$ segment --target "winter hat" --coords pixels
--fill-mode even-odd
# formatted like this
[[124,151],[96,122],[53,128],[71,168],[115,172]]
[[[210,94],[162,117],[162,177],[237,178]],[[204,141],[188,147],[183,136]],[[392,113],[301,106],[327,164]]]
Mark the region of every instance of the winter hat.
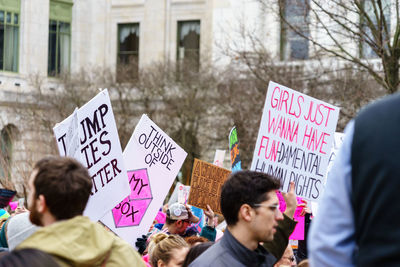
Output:
[[173,203],[168,209],[166,213],[168,218],[174,220],[184,220],[189,219],[189,215],[185,205],[178,203]]
[[25,212],[16,215],[9,220],[7,227],[7,234],[8,240],[7,238],[8,245],[10,250],[12,250],[36,231],[36,230],[40,228],[36,226],[31,223],[29,217],[29,212]]

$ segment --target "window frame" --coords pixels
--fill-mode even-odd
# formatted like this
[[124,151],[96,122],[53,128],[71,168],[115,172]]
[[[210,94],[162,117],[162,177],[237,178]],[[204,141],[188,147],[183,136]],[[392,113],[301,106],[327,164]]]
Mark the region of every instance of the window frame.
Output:
[[[59,54],[58,44],[60,37],[60,35],[69,35],[69,42],[68,63],[68,71],[72,70],[71,69],[71,58],[72,38],[72,32],[71,28],[72,24],[70,21],[60,20],[56,20],[49,18],[49,24],[48,45],[48,63],[47,61],[48,66],[47,75],[50,77],[56,77],[60,75],[61,74],[61,70],[57,70],[58,66],[58,52]],[[55,32],[50,30],[50,24],[52,21],[56,22],[56,40],[55,65],[55,69],[56,67],[54,74],[50,74],[50,66],[49,62],[50,58],[50,34]],[[60,23],[68,23],[69,25],[69,32],[67,33],[60,33]]]
[[[20,24],[21,18],[20,11],[18,11],[14,9],[9,9],[0,7],[0,11],[5,13],[4,14],[4,22],[0,21],[0,25],[4,25],[3,34],[3,49],[2,53],[3,61],[3,65],[1,69],[0,70],[2,72],[19,73],[20,45]],[[18,29],[18,33],[17,44],[15,45],[14,46],[17,52],[15,62],[16,60],[16,70],[9,70],[5,69],[5,57],[7,53],[6,52],[5,46],[6,40],[5,36],[6,28],[8,27],[17,27]],[[7,23],[7,14],[8,14],[11,13],[11,23]],[[15,15],[18,15],[18,22],[16,25],[14,22]]]
[[196,68],[198,72],[199,68],[200,70],[201,54],[201,20],[199,19],[192,19],[190,20],[178,20],[176,26],[177,24],[177,28],[176,49],[176,60],[178,68],[179,69],[180,69],[180,65],[185,63],[184,62],[185,58],[181,59],[180,57],[179,59],[180,40],[181,32],[183,27],[179,25],[181,25],[185,23],[198,23],[199,27],[199,38],[198,49],[189,49],[189,52],[196,51],[198,52],[198,60]]
[[[280,34],[279,55],[280,61],[308,60],[310,57],[310,44],[309,40],[296,32],[295,30],[291,29],[287,22],[284,20],[287,20],[287,8],[288,0],[283,0],[280,8],[283,9],[282,14],[285,18],[280,18]],[[293,34],[298,37],[295,39],[300,39],[304,40],[307,44],[307,50],[306,57],[302,58],[296,57],[292,57],[292,51],[287,49],[288,45],[294,38],[290,38],[288,34]],[[309,0],[299,0],[304,2],[304,8],[306,11],[305,13],[306,17],[304,21],[304,26],[303,24],[301,28],[297,29],[303,33],[307,31],[307,34],[310,35],[310,21],[309,23],[310,16],[309,7],[310,3]],[[289,22],[292,24],[299,24],[297,23]],[[301,16],[295,15],[299,17]]]

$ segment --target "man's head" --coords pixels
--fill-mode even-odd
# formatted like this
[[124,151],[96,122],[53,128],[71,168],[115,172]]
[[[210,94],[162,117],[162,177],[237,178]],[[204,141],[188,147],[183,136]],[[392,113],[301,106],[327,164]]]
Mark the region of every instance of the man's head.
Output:
[[190,219],[190,215],[185,205],[178,203],[174,203],[168,208],[166,212],[167,216],[166,219],[166,223],[171,234],[177,234],[182,235],[185,233],[186,229],[191,223]]
[[56,220],[68,219],[82,214],[89,198],[92,186],[92,181],[86,168],[82,166],[79,162],[71,158],[65,157],[49,157],[38,161],[35,165],[28,183],[29,189],[28,201],[30,212],[30,218],[32,222],[37,225],[44,225],[43,218],[44,214],[49,214]]
[[229,227],[233,227],[240,224],[252,234],[257,241],[269,241],[273,239],[273,235],[276,231],[277,221],[283,219],[282,215],[279,210],[279,201],[274,190],[278,190],[280,186],[280,181],[266,174],[252,171],[240,171],[232,174],[230,178],[223,184],[221,195],[221,210]]

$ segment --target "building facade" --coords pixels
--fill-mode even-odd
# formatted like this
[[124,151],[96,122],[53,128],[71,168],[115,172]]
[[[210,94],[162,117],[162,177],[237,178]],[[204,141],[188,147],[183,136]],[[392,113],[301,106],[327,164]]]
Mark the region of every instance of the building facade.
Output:
[[1,150],[0,169],[2,177],[9,177],[18,185],[16,189],[20,192],[24,190],[22,186],[28,176],[34,162],[49,152],[48,143],[52,141],[45,130],[29,123],[19,110],[28,108],[31,95],[34,91],[34,79],[40,79],[43,90],[51,90],[62,72],[75,73],[87,68],[106,68],[118,72],[118,67],[128,63],[136,64],[138,69],[143,68],[156,62],[178,62],[190,59],[199,62],[209,62],[223,57],[218,44],[227,28],[221,26],[232,26],[225,20],[232,20],[236,11],[245,11],[247,16],[254,17],[242,8],[248,7],[257,14],[257,9],[251,1],[215,0],[87,0],[83,1],[73,0],[0,0],[0,144]]

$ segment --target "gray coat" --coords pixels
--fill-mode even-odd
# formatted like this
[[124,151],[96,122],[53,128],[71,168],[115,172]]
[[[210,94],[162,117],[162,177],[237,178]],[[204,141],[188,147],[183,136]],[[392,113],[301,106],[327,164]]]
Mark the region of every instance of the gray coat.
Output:
[[276,258],[272,254],[268,253],[264,247],[260,246],[254,251],[250,250],[237,241],[227,229],[226,229],[223,236],[220,241],[216,243],[199,256],[199,257],[188,266],[193,267],[214,266],[239,267],[245,266],[249,267],[270,267],[276,262]]

